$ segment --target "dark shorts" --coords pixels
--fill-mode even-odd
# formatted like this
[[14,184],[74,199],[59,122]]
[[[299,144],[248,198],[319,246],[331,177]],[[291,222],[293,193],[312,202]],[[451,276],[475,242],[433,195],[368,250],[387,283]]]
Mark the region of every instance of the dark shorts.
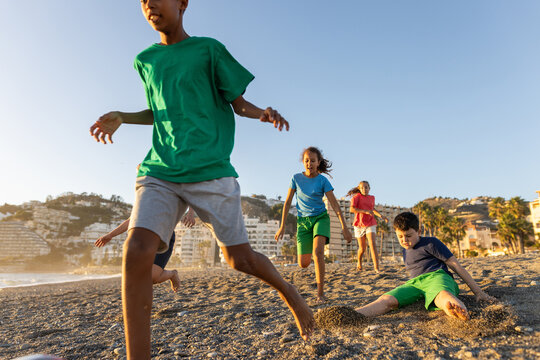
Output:
[[164,253],[159,254],[161,253],[156,254],[154,261],[154,264],[162,268],[164,270],[172,254],[173,248],[174,248],[175,238],[175,233],[173,232],[170,240],[168,250]]
[[436,297],[441,291],[445,290],[456,296],[459,294],[459,288],[455,280],[445,271],[440,269],[435,271],[420,275],[408,281],[404,284],[396,288],[385,294],[386,295],[391,295],[397,299],[400,307],[411,304],[422,298],[425,298],[425,308],[429,310],[439,310],[433,303]]

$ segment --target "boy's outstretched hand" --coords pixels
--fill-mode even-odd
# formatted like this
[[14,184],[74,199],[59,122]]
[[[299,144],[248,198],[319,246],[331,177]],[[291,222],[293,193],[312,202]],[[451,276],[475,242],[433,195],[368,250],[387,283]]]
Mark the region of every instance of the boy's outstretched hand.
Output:
[[280,115],[278,111],[275,110],[270,107],[269,107],[265,109],[260,117],[260,121],[263,122],[268,122],[273,123],[274,127],[279,129],[278,130],[281,132],[284,126],[286,131],[289,131],[289,123]]
[[90,131],[91,136],[93,136],[97,142],[102,142],[103,144],[107,144],[107,139],[112,145],[112,136],[122,123],[122,118],[119,112],[115,111],[104,114],[91,126]]
[[482,292],[478,294],[475,297],[477,302],[478,301],[484,301],[493,302],[497,302],[499,301],[498,299],[494,297],[489,295],[483,291]]
[[97,239],[94,244],[97,247],[102,247],[108,243],[112,238],[113,237],[109,234],[107,234]]

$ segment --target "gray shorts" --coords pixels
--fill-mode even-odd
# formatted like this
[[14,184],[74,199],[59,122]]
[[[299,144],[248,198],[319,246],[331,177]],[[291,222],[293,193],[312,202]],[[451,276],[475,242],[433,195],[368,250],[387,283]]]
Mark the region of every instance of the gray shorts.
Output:
[[234,177],[229,177],[194,183],[175,183],[148,176],[136,178],[135,201],[130,220],[129,229],[138,227],[147,229],[157,234],[163,242],[158,249],[158,254],[167,251],[172,233],[189,205],[195,211],[201,220],[210,228],[220,247],[225,247],[248,243],[248,238],[242,214],[239,184]]

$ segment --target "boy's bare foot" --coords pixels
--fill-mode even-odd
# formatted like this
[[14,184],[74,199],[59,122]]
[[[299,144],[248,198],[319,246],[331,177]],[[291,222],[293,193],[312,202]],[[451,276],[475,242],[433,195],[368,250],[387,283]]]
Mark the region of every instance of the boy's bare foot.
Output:
[[326,303],[327,301],[326,297],[323,295],[317,297],[317,301],[316,302],[318,305]]
[[357,272],[361,272],[363,270],[362,266],[357,266],[356,269]]
[[284,295],[280,294],[280,296],[285,302],[291,311],[295,319],[296,324],[301,336],[305,341],[309,340],[315,326],[315,322],[313,314],[311,310],[303,298],[298,292],[294,286],[288,283],[290,290],[288,291],[289,297],[287,299]]
[[446,312],[449,316],[457,318],[463,320],[469,320],[469,315],[467,310],[463,307],[456,303],[448,302]]
[[179,290],[180,284],[180,279],[177,270],[172,270],[173,274],[173,275],[170,280],[171,284],[171,287],[174,292],[176,292]]

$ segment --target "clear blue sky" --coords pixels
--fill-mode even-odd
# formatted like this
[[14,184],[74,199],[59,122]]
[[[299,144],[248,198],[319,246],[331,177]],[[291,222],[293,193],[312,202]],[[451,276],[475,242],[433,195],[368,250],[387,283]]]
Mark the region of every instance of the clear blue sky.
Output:
[[[481,195],[534,199],[540,187],[540,29],[538,1],[436,1],[372,0],[314,1],[192,0],[184,19],[188,34],[214,37],[226,45],[231,53],[256,76],[244,96],[255,104],[275,107],[292,123],[290,133],[280,133],[256,120],[237,118],[236,146],[232,156],[243,194],[285,195],[292,174],[303,170],[299,159],[302,148],[311,145],[319,146],[333,163],[332,183],[339,198],[362,179],[368,180],[378,203],[409,206],[430,196],[469,198]],[[6,13],[0,25],[1,55],[0,130],[0,204],[38,200],[67,191],[119,195],[132,203],[135,168],[151,146],[151,127],[123,125],[113,138],[113,145],[97,144],[87,130],[100,115],[111,110],[137,111],[147,107],[141,82],[132,65],[135,55],[160,38],[142,16],[138,1],[93,0],[1,1]]]

